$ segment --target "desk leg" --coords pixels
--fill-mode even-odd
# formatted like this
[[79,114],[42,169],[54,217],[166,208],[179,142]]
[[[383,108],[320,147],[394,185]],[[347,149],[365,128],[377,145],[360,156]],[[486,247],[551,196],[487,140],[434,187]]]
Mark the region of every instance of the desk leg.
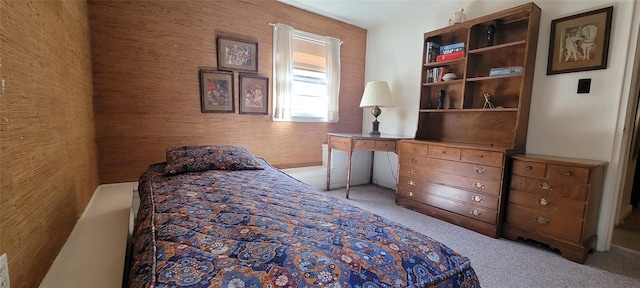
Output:
[[375,152],[373,151],[371,151],[371,156],[370,173],[370,178],[369,183],[372,184],[373,177],[374,161]]
[[327,182],[326,187],[326,191],[330,191],[330,186],[331,168],[331,147],[328,147],[328,151],[327,156],[328,154],[327,165],[327,176],[326,180]]
[[349,196],[350,183],[351,173],[351,164],[352,156],[352,152],[351,150],[346,153],[348,153],[347,166],[347,177],[346,182],[347,180],[346,187],[346,197],[348,200]]

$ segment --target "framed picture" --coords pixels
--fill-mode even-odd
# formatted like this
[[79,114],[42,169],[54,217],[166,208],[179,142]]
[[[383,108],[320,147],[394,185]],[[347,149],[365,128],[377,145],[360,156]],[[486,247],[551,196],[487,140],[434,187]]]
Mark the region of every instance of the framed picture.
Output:
[[239,96],[240,100],[239,111],[240,114],[268,114],[268,78],[249,74],[239,74]]
[[201,105],[201,109],[202,113],[235,113],[233,88],[234,86],[233,79],[233,73],[231,72],[218,71],[214,70],[200,69],[200,83]]
[[610,35],[613,6],[553,20],[552,19],[551,26],[549,53],[547,69],[547,75],[572,72],[602,69],[607,69],[608,50]]
[[252,72],[258,73],[258,43],[252,41],[229,38],[222,36],[217,36],[217,61],[219,70],[232,70]]

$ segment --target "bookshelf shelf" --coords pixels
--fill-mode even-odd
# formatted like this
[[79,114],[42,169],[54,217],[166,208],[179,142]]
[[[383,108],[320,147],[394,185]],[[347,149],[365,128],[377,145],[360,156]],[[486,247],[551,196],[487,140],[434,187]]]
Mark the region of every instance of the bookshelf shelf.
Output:
[[439,67],[444,66],[455,64],[463,63],[466,59],[466,57],[461,57],[463,58],[451,59],[453,60],[448,60],[437,62],[432,62],[426,63],[423,65],[427,68]]
[[525,40],[521,40],[519,41],[513,42],[497,45],[490,46],[471,50],[468,51],[469,54],[483,53],[484,52],[497,50],[504,49],[508,49],[513,47],[514,46],[522,46],[526,45],[526,41]]
[[455,79],[457,80],[443,81],[439,82],[435,82],[423,83],[423,86],[441,86],[452,85],[456,85],[464,83],[464,80],[460,79]]
[[521,78],[522,76],[522,74],[512,74],[510,75],[490,76],[481,77],[467,78],[466,81],[469,82],[476,82],[494,80],[502,80],[510,78]]

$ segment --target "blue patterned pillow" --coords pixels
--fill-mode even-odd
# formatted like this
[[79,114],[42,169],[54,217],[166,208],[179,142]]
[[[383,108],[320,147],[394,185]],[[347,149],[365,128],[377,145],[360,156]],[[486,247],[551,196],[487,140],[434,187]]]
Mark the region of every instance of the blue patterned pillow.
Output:
[[264,169],[257,159],[245,147],[228,145],[204,145],[200,146],[189,146],[173,147],[166,150],[166,166],[164,170],[166,174],[178,174],[186,172],[196,172],[210,170],[260,170]]

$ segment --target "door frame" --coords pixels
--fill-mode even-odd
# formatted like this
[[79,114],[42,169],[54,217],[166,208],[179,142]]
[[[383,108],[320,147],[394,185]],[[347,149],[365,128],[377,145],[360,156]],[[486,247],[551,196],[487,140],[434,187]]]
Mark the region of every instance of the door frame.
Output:
[[[610,166],[608,169],[614,169],[613,174],[616,183],[605,183],[605,191],[612,191],[612,193],[603,193],[600,215],[600,219],[598,225],[598,235],[602,235],[598,238],[597,251],[608,251],[611,246],[612,235],[622,206],[622,197],[624,193],[625,183],[628,169],[635,169],[635,167],[629,167],[629,160],[633,139],[633,132],[636,120],[636,107],[638,107],[638,96],[640,91],[640,5],[634,0],[634,10],[632,18],[632,26],[630,35],[631,39],[627,53],[627,59],[633,60],[632,64],[626,65],[625,70],[622,88],[623,88],[622,95],[619,105],[619,111],[626,111],[626,113],[619,113],[617,123]],[[624,35],[619,35],[619,37],[624,37]]]

